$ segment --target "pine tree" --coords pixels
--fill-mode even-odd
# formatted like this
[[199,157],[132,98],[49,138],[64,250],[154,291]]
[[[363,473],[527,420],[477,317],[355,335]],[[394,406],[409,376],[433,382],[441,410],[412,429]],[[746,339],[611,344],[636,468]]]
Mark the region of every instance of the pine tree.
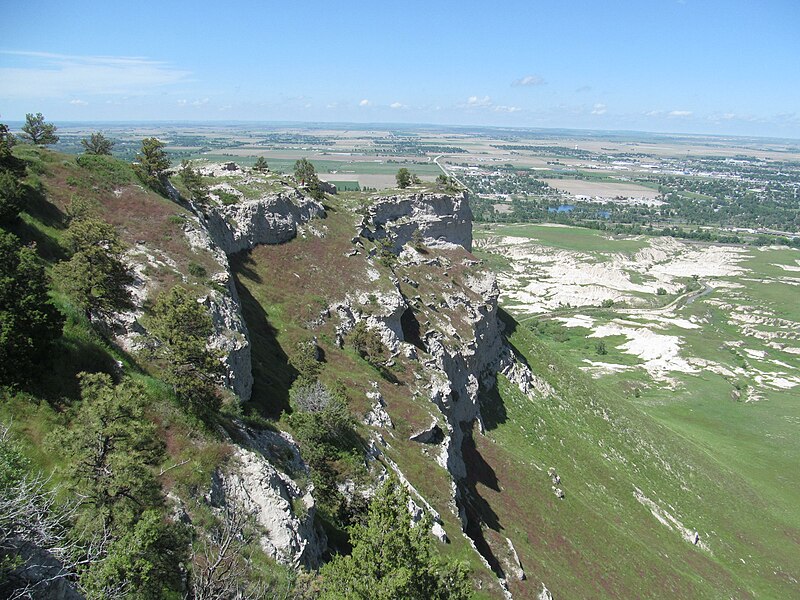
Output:
[[42,113],[33,114],[29,112],[26,116],[26,123],[22,126],[23,137],[29,140],[36,145],[49,145],[56,144],[59,139],[55,134],[57,128],[54,124],[45,122]]
[[14,235],[0,230],[0,384],[20,380],[31,374],[34,365],[43,359],[52,341],[61,335],[64,319],[49,299],[47,277],[32,248],[21,246],[19,241]]
[[265,173],[269,171],[269,168],[266,159],[261,155],[256,161],[253,167],[253,170],[260,173]]
[[413,527],[408,509],[408,493],[396,477],[391,477],[377,492],[370,504],[366,525],[354,527],[351,532],[352,554],[348,556],[339,555],[322,568],[322,600],[333,600],[360,598],[374,600],[394,600],[398,598],[409,600],[460,600],[470,598],[472,594],[465,565],[446,562],[436,556],[429,530],[431,522],[427,516]]
[[412,181],[412,177],[410,171],[406,168],[400,168],[396,174],[396,178],[397,186],[402,189],[409,187]]
[[167,170],[170,166],[170,162],[169,158],[164,150],[165,144],[156,138],[151,137],[142,139],[140,152],[137,155],[137,161],[134,165],[134,169],[138,176],[144,183],[157,191],[164,192],[164,178]]
[[129,269],[123,261],[124,247],[114,227],[110,224],[98,219],[90,217],[73,220],[67,231],[67,238],[73,254],[69,260],[56,265],[55,273],[61,287],[88,319],[98,316],[102,317],[130,307],[130,293],[127,288],[133,280]]
[[81,139],[81,143],[84,148],[84,153],[91,155],[111,155],[111,150],[114,144],[113,141],[107,138],[102,133],[98,132],[96,133],[92,133],[90,137]]
[[212,320],[207,311],[187,289],[176,285],[167,293],[161,295],[154,306],[152,332],[161,343],[160,352],[167,364],[165,379],[172,387],[182,404],[191,412],[203,418],[210,418],[220,409],[221,401],[216,389],[216,380],[222,370],[219,353],[207,349],[207,341],[213,330]]

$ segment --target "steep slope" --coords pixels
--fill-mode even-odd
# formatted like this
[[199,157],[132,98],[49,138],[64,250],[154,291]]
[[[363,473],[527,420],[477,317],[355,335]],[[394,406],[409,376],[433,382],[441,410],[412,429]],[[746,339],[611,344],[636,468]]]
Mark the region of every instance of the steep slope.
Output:
[[[375,219],[384,203],[427,202],[423,195],[415,199],[377,199],[362,217],[355,201],[332,202],[326,219],[315,226],[324,236],[306,235],[281,246],[259,247],[233,261],[247,315],[258,315],[266,346],[255,359],[254,405],[272,415],[284,404],[291,381],[277,357],[298,340],[312,335],[323,350],[328,371],[345,384],[357,410],[368,417],[382,407],[393,425],[373,426],[375,448],[395,464],[441,517],[454,553],[464,556],[464,544],[478,550],[485,567],[477,568],[476,583],[494,595],[502,593],[487,576],[486,567],[503,580],[515,598],[538,597],[544,584],[557,597],[658,597],[779,596],[792,592],[797,555],[768,542],[784,536],[796,547],[798,529],[769,511],[761,495],[688,441],[656,424],[615,394],[560,360],[507,316],[499,323],[493,279],[464,248],[437,238],[419,252],[407,244],[415,230],[430,225],[425,218],[415,227],[414,209],[397,209],[389,218]],[[359,319],[366,320],[395,352],[389,368],[375,371],[347,347],[347,330]],[[399,257],[390,257],[380,239],[387,235]],[[497,388],[492,381],[497,369],[509,375],[500,375]],[[375,407],[373,391],[379,392],[382,406]],[[763,536],[771,528],[783,534]]]
[[[412,514],[431,513],[441,553],[470,563],[477,597],[553,597],[792,597],[798,592],[800,536],[796,516],[773,509],[762,493],[718,462],[707,450],[654,422],[621,396],[573,368],[497,307],[498,290],[492,273],[471,254],[471,220],[466,195],[452,197],[423,188],[384,197],[349,194],[326,199],[323,207],[274,177],[259,180],[246,173],[214,173],[214,185],[238,200],[194,206],[176,194],[172,202],[140,187],[129,171],[112,162],[79,167],[71,158],[49,156],[41,174],[45,198],[22,220],[27,241],[37,241],[51,259],[61,257],[58,239],[74,194],[93,198],[102,216],[119,226],[137,273],[137,309],[110,324],[122,344],[135,353],[146,339],[147,308],[154,295],[178,281],[193,288],[215,317],[216,331],[210,342],[225,350],[227,387],[233,391],[217,432],[199,432],[167,402],[154,405],[151,415],[167,448],[163,484],[176,508],[198,522],[231,509],[251,513],[261,530],[257,542],[265,555],[292,567],[319,565],[329,547],[346,551],[346,540],[319,507],[319,491],[310,483],[309,450],[291,437],[289,392],[298,374],[289,360],[299,343],[312,342],[324,366],[320,378],[331,388],[343,389],[361,423],[356,431],[364,442],[357,460],[338,464],[336,491],[352,505],[392,470],[412,489]],[[365,360],[353,347],[352,336],[359,322],[378,335],[391,356]],[[47,421],[13,406],[7,410],[39,444]],[[131,357],[103,349],[126,369],[135,371]]]

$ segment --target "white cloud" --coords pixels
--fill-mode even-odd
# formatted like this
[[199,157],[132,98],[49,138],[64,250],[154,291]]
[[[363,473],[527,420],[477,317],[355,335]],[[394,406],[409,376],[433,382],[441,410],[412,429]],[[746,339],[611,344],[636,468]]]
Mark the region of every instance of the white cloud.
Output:
[[668,117],[677,118],[681,118],[690,117],[693,115],[693,111],[682,110],[673,110],[666,114]]
[[363,99],[359,102],[359,106],[362,107],[366,107],[370,106],[371,102],[367,99]]
[[651,110],[646,112],[645,111],[644,115],[650,117],[657,117],[662,116],[664,115],[664,111],[658,110]]
[[209,103],[209,98],[205,97],[207,98],[199,99],[198,99],[192,102],[192,105],[197,107],[202,106],[203,106]]
[[496,112],[514,113],[518,112],[522,110],[521,108],[515,106],[511,106],[497,105],[492,109]]
[[605,104],[599,103],[595,103],[591,111],[591,114],[596,115],[602,115],[606,114],[607,110],[607,106]]
[[399,102],[393,102],[393,103],[389,105],[391,109],[396,109],[394,110],[400,109],[404,109],[408,107],[406,105]]
[[180,99],[176,101],[179,106],[185,106],[188,102],[188,100],[186,99]]
[[477,97],[479,96],[470,96],[467,100],[466,105],[469,107],[488,107],[492,106],[492,102],[490,96]]
[[74,99],[69,101],[69,104],[77,106],[85,106],[89,103],[85,101],[80,99]]
[[528,75],[521,78],[514,80],[511,85],[514,87],[519,87],[536,86],[543,85],[547,82],[543,78],[537,75]]
[[79,93],[83,95],[102,94],[139,94],[149,89],[186,81],[190,75],[189,71],[177,69],[167,63],[140,57],[86,56],[67,55],[40,52],[0,51],[4,55],[21,61],[21,66],[0,66],[0,79],[3,83],[3,93],[5,97],[28,98],[61,97]]

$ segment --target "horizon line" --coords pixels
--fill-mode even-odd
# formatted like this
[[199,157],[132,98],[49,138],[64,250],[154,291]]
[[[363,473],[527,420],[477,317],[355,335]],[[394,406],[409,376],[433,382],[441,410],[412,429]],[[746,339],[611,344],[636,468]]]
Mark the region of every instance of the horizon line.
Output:
[[[133,119],[129,120],[117,119],[115,120],[51,120],[58,126],[59,121],[63,126],[78,125],[209,125],[327,125],[351,126],[355,129],[375,127],[402,129],[424,128],[431,129],[472,129],[524,131],[593,133],[610,134],[633,134],[655,136],[666,136],[686,138],[724,138],[800,142],[800,137],[787,137],[718,133],[694,133],[674,131],[662,132],[632,129],[593,129],[569,127],[548,127],[493,125],[461,124],[411,123],[378,121],[372,122],[338,121],[297,121],[293,120],[213,119],[200,120],[180,119]],[[8,124],[25,124],[25,120],[4,120]]]

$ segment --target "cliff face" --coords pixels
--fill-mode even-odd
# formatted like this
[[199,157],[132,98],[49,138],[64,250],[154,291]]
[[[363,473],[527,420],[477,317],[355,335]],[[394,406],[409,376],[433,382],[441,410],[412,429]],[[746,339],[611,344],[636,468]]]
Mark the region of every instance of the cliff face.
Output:
[[251,249],[260,244],[277,244],[287,242],[296,236],[298,224],[306,222],[315,217],[324,216],[325,210],[319,202],[295,191],[270,195],[257,200],[245,201],[231,205],[199,210],[205,226],[212,240],[227,255]]
[[466,192],[455,196],[438,193],[395,195],[375,199],[361,223],[361,234],[370,238],[382,238],[388,236],[397,251],[410,241],[415,231],[419,231],[427,245],[431,247],[449,247],[460,246],[471,252],[472,245],[472,216]]
[[[214,326],[211,345],[223,351],[225,370],[225,383],[243,402],[250,399],[253,383],[250,341],[228,260],[229,255],[251,249],[260,244],[277,244],[286,242],[297,236],[297,227],[315,217],[324,216],[325,212],[320,203],[296,191],[265,196],[260,199],[227,206],[202,207],[190,203],[195,218],[185,223],[184,232],[192,248],[211,252],[220,270],[211,279],[219,286],[201,300],[209,308]],[[178,193],[173,191],[174,197],[178,198]]]

